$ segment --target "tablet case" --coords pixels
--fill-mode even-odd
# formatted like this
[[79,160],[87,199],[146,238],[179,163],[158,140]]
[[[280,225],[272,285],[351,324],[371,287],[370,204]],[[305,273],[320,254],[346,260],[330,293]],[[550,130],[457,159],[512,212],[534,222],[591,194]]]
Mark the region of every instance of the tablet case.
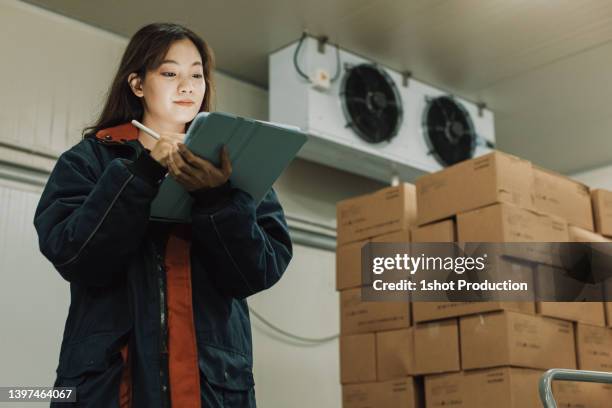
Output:
[[[227,145],[232,166],[232,172],[230,179],[232,185],[249,193],[258,205],[276,180],[293,159],[307,139],[307,135],[296,127],[283,125],[241,117],[221,112],[201,112],[194,119],[186,135],[185,144],[193,153],[211,162],[216,166],[220,166],[219,154],[223,144]],[[194,200],[185,189],[169,175],[161,184],[158,194],[152,202],[151,219],[175,222],[189,222],[191,218],[191,207]]]

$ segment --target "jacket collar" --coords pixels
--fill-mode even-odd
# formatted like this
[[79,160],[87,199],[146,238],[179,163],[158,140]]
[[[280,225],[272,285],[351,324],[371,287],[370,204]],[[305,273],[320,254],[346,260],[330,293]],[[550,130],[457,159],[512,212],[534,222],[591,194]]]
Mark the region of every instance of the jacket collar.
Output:
[[137,139],[139,133],[137,128],[129,122],[123,124],[108,128],[103,129],[97,132],[95,136],[99,139],[105,141],[124,142]]

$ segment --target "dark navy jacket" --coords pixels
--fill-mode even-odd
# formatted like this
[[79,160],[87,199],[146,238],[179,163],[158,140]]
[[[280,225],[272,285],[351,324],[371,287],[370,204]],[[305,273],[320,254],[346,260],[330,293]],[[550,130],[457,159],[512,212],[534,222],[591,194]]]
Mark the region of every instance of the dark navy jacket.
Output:
[[[165,172],[136,139],[133,126],[126,124],[111,128],[108,135],[89,135],[60,157],[48,181],[36,210],[34,222],[39,238],[40,250],[70,284],[71,302],[63,336],[55,386],[77,386],[81,407],[118,407],[121,385],[129,368],[132,407],[152,408],[170,406],[168,355],[167,252],[164,246],[173,227],[149,220],[150,205],[157,192]],[[283,212],[273,189],[257,207],[248,193],[233,187],[228,183],[217,188],[195,192],[191,225],[183,225],[188,232],[188,261],[191,277],[193,323],[200,379],[201,400],[191,405],[205,408],[255,406],[251,331],[246,297],[270,287],[280,279],[292,256],[292,246]],[[122,359],[121,350],[129,345],[129,360]]]

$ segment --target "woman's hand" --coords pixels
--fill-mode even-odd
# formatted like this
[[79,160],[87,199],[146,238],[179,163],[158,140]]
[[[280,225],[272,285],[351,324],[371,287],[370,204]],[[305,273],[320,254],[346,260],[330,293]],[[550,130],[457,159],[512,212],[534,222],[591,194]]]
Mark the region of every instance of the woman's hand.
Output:
[[178,144],[183,142],[185,134],[177,133],[161,133],[160,138],[156,143],[151,151],[150,155],[154,159],[164,167],[168,168],[168,160],[172,152],[177,150]]
[[169,154],[168,166],[170,174],[188,191],[193,191],[205,188],[211,188],[219,186],[225,183],[229,178],[232,172],[232,168],[227,147],[224,145],[220,153],[220,158],[221,168],[215,166],[210,162],[195,155],[183,144],[179,142],[178,149]]

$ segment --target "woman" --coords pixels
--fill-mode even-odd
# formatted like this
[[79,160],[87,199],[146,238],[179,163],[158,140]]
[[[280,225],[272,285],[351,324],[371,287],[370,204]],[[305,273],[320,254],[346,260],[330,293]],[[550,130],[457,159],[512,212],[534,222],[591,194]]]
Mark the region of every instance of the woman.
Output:
[[[220,168],[192,154],[181,142],[187,128],[197,113],[211,109],[213,57],[205,42],[190,30],[175,24],[151,24],[141,29],[129,41],[100,118],[93,127],[85,129],[83,140],[60,156],[42,195],[34,217],[41,251],[70,284],[71,302],[62,342],[55,386],[77,387],[78,407],[255,407],[251,334],[246,297],[272,286],[283,274],[293,253],[283,212],[273,189],[257,207],[249,194],[230,185],[231,165],[227,151],[223,148]],[[150,205],[167,173],[181,183],[194,199],[191,225],[149,221]],[[129,124],[135,118],[162,135],[158,141]]]

